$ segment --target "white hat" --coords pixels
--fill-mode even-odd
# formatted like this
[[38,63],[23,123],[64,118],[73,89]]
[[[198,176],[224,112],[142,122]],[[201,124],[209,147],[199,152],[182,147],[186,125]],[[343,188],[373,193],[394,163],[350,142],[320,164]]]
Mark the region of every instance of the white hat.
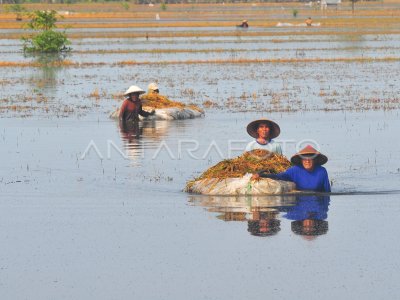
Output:
[[158,90],[159,89],[157,84],[153,82],[154,83],[150,83],[148,86],[148,90],[153,90],[151,91]]
[[137,93],[142,94],[146,92],[137,86],[133,85],[128,88],[128,89],[124,94],[124,96],[128,95],[132,93]]

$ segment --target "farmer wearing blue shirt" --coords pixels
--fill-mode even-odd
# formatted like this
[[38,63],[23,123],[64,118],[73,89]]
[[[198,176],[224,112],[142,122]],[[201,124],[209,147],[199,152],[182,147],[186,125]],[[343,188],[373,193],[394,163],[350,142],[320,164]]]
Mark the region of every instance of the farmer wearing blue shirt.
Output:
[[257,174],[253,175],[252,179],[257,181],[260,177],[264,178],[268,178],[295,182],[297,190],[302,190],[318,192],[331,192],[331,189],[327,172],[325,168],[321,166],[327,162],[328,158],[309,145],[303,149],[293,156],[292,155],[291,162],[295,165],[284,172],[276,174],[265,174],[265,171],[261,171]]
[[297,204],[289,209],[287,213],[283,217],[293,221],[291,223],[291,228],[294,233],[300,235],[307,240],[311,241],[320,235],[326,234],[328,231],[328,225],[327,216],[330,199],[328,195],[319,196],[315,195],[299,195],[297,199]]

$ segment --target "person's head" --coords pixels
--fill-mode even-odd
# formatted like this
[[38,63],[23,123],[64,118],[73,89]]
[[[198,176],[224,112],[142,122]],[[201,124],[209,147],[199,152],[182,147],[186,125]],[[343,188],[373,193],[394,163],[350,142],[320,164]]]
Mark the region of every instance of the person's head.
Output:
[[306,156],[302,158],[302,166],[308,171],[312,171],[314,169],[315,163],[313,158],[312,157],[308,157]]
[[138,101],[139,99],[140,94],[142,94],[146,92],[137,86],[133,85],[128,88],[128,89],[124,94],[125,97],[133,101]]
[[247,129],[248,134],[253,137],[257,139],[262,138],[268,140],[268,139],[272,139],[280,135],[280,128],[278,124],[270,120],[266,119],[261,119],[259,120],[255,120],[248,124]]
[[249,220],[248,223],[248,231],[251,235],[258,236],[271,236],[277,234],[280,230],[280,220],[276,219],[262,219],[260,220]]
[[159,89],[157,84],[153,82],[154,83],[150,83],[148,86],[148,92],[151,93],[157,93],[157,94],[159,93]]
[[252,235],[259,236],[271,236],[277,234],[280,230],[280,220],[276,219],[278,212],[276,211],[262,211],[254,210],[252,213],[252,219],[248,221],[248,230]]
[[257,128],[257,133],[259,138],[268,139],[269,139],[270,134],[271,130],[269,123],[265,122],[262,122],[261,124],[260,122]]
[[307,237],[314,237],[320,235],[326,234],[328,231],[328,221],[322,220],[310,219],[306,219],[304,220],[294,221],[291,223],[291,227],[292,231],[296,234]]
[[324,155],[308,144],[307,146],[291,157],[291,161],[294,165],[298,165],[309,171],[312,171],[316,165],[321,165],[325,164],[328,160],[327,156]]

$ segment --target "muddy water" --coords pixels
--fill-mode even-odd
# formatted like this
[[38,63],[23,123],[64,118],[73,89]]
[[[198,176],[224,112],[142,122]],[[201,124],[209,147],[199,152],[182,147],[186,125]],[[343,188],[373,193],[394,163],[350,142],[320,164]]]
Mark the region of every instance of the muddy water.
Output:
[[[114,66],[107,65],[84,68],[37,69],[29,68],[1,68],[1,105],[26,105],[28,110],[2,109],[0,123],[0,241],[0,282],[5,299],[89,299],[131,298],[136,299],[225,299],[262,298],[285,299],[296,295],[308,299],[367,298],[396,297],[400,245],[397,240],[399,203],[400,159],[398,89],[398,61],[392,62],[222,65]],[[280,124],[282,134],[276,139],[283,144],[283,153],[289,157],[304,143],[315,143],[330,158],[326,166],[333,184],[330,198],[273,197],[243,198],[209,197],[190,195],[182,192],[186,182],[220,160],[239,155],[251,140],[244,130],[248,121],[267,116]],[[206,108],[206,118],[172,122],[147,120],[136,127],[123,130],[107,114],[121,102],[115,95],[134,82],[144,87],[155,78],[159,80],[162,92],[177,100],[201,104],[208,99],[220,107]],[[97,88],[101,97],[89,97]],[[243,74],[250,74],[244,81]]]

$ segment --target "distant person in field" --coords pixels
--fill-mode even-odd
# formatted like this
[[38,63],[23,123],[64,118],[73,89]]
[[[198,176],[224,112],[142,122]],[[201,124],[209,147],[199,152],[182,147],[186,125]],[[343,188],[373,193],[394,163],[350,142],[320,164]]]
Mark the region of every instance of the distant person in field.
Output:
[[307,26],[312,26],[312,22],[313,22],[311,18],[312,17],[308,17],[305,22]]
[[159,94],[159,88],[157,84],[153,82],[152,84],[151,82],[148,86],[148,94]]
[[282,154],[282,150],[280,144],[274,141],[273,139],[280,135],[280,128],[278,124],[270,120],[266,119],[261,119],[250,122],[248,125],[247,130],[248,134],[256,140],[247,145],[246,151],[250,151],[256,149],[260,149],[267,150],[274,153]]
[[142,109],[142,103],[138,96],[146,92],[137,86],[133,85],[123,94],[126,98],[122,104],[120,109],[119,116],[119,120],[123,122],[130,121],[139,121],[139,115],[146,117],[150,116],[155,114],[155,111],[147,112]]
[[248,28],[249,27],[248,22],[247,20],[242,20],[242,22],[239,26],[238,24],[237,27],[246,28]]

